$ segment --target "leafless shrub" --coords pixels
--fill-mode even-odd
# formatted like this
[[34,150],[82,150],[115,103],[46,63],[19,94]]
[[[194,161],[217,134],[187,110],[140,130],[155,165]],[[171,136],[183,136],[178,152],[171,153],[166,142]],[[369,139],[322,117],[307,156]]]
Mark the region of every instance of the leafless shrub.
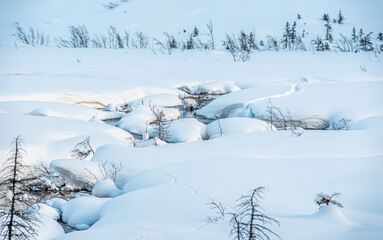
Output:
[[69,27],[70,37],[69,39],[65,39],[61,38],[56,39],[57,45],[59,47],[64,47],[83,48],[87,48],[89,45],[90,41],[90,37],[87,28],[83,25],[81,26],[71,26]]
[[152,105],[149,103],[149,107],[154,117],[154,119],[153,120],[156,126],[156,129],[154,133],[154,136],[159,138],[160,140],[165,141],[170,138],[170,134],[168,130],[170,124],[166,124],[166,117],[164,112],[154,106],[150,106]]
[[149,39],[143,32],[139,31],[136,31],[138,32],[134,33],[132,40],[131,38],[131,43],[133,48],[148,48],[150,44]]
[[300,78],[302,83],[308,83],[308,79],[306,77],[302,77]]
[[49,41],[49,35],[45,35],[43,31],[40,31],[31,27],[29,27],[28,31],[21,27],[18,22],[15,23],[16,27],[16,31],[15,34],[11,34],[16,37],[16,39],[24,44],[33,46],[40,45],[44,46],[48,45]]
[[109,179],[116,183],[117,181],[117,177],[118,173],[122,171],[123,167],[121,163],[118,164],[113,162],[110,163],[107,161],[103,163],[98,165],[98,169],[103,178],[101,179],[98,178],[93,172],[86,168],[85,169],[88,173],[92,175],[96,181],[98,181],[104,179]]
[[304,133],[305,132],[301,130],[291,129],[291,133],[296,136],[299,137],[303,135]]
[[92,155],[94,155],[94,151],[90,144],[90,137],[88,136],[84,141],[77,143],[71,151],[71,157],[77,159],[82,160],[86,158],[92,153]]
[[223,44],[224,44],[225,48],[229,51],[232,56],[234,61],[243,61],[241,62],[249,61],[251,56],[252,50],[246,45],[242,39],[243,38],[241,34],[238,38],[234,35],[229,36],[231,35],[226,34],[226,39]]
[[349,130],[350,128],[349,124],[351,121],[351,119],[347,118],[342,118],[337,121],[339,122],[332,121],[330,127],[331,130]]
[[97,48],[110,48],[115,49],[120,48],[124,48],[124,39],[113,25],[108,28],[108,33],[105,35],[95,35],[95,36],[91,41],[93,46]]
[[360,50],[360,45],[358,44],[359,43],[352,40],[352,39],[347,37],[342,34],[340,34],[340,39],[335,42],[335,44],[334,48],[342,52],[359,52]]
[[130,47],[130,43],[131,37],[129,32],[127,31],[124,32],[124,36],[123,38],[125,42],[125,46],[128,48]]
[[163,42],[156,39],[153,39],[155,43],[155,44],[159,46],[161,51],[164,53],[165,50],[168,55],[170,56],[173,50],[178,48],[178,44],[174,36],[169,34],[170,33],[164,32],[162,33],[165,35],[165,39]]
[[267,39],[267,43],[265,47],[266,47],[266,50],[272,50],[279,51],[281,48],[280,44],[277,38],[275,37],[271,37],[273,36],[268,35],[266,39]]
[[107,9],[111,9],[111,10],[116,8],[120,5],[118,3],[108,2],[110,3],[102,4],[103,7]]
[[291,50],[295,51],[299,50],[302,51],[307,51],[307,48],[305,44],[302,40],[300,36],[298,35],[295,40],[296,41],[292,44],[292,48]]
[[266,106],[265,113],[266,111],[266,116],[262,116],[261,119],[269,123],[270,129],[270,130],[274,130],[271,128],[274,126],[278,128],[282,128],[284,130],[291,130],[292,134],[296,136],[300,136],[304,133],[297,128],[300,127],[301,123],[300,121],[293,120],[289,110],[286,110],[286,112],[283,112],[280,108],[273,105],[270,99],[267,105]]
[[332,204],[333,205],[343,208],[343,205],[340,203],[332,199],[335,197],[337,197],[341,195],[340,193],[335,193],[331,195],[330,195],[326,193],[318,193],[316,197],[315,203],[319,206],[325,205],[328,206]]
[[225,207],[221,203],[213,201],[209,204],[212,205],[212,209],[216,210],[220,217],[214,218],[208,218],[213,220],[216,219],[224,219],[227,215],[231,217],[230,222],[230,236],[237,240],[243,240],[270,239],[271,235],[281,239],[280,236],[270,229],[268,225],[276,224],[279,225],[279,222],[275,219],[266,215],[263,211],[265,210],[260,206],[259,201],[263,198],[263,194],[266,189],[262,187],[259,187],[250,191],[245,195],[243,195],[237,200],[238,204],[233,208],[234,212],[227,212]]
[[122,171],[123,167],[121,163],[119,164],[117,164],[113,162],[109,163],[107,160],[106,162],[100,165],[99,164],[100,171],[103,175],[105,180],[106,179],[110,179],[114,182],[116,182],[117,178],[117,174],[121,171]]
[[366,65],[362,65],[364,66],[360,66],[360,70],[363,72],[367,72],[367,70]]
[[2,239],[36,239],[37,235],[37,226],[40,221],[37,214],[26,210],[38,201],[28,192],[24,190],[25,186],[28,182],[40,179],[42,176],[40,169],[27,166],[23,163],[23,157],[26,152],[22,147],[24,140],[19,136],[14,139],[10,153],[10,157],[3,164],[0,176],[0,188],[6,190],[0,194],[0,205],[2,209],[0,212],[0,235]]

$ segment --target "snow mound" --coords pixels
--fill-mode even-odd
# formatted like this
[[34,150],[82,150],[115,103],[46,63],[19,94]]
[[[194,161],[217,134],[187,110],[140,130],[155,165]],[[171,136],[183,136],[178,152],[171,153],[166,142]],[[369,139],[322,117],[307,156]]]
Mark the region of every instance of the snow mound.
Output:
[[67,200],[59,198],[54,198],[50,199],[46,201],[46,205],[50,206],[61,212],[62,207],[67,201]]
[[190,111],[192,111],[197,108],[198,104],[197,104],[196,100],[192,99],[184,99],[183,102],[183,109]]
[[81,197],[72,199],[63,205],[62,210],[63,212],[62,217],[63,221],[67,223],[70,226],[78,229],[83,230],[87,229],[97,221],[99,220],[99,213],[100,209],[104,203],[110,200],[109,198],[85,197]]
[[183,119],[177,120],[170,122],[168,130],[169,134],[169,139],[167,139],[168,142],[175,143],[183,142],[196,141],[200,141],[207,138],[206,128],[205,124],[204,124],[193,118],[185,118]]
[[228,118],[217,120],[207,125],[207,133],[209,137],[217,135],[221,135],[220,127],[222,130],[222,135],[230,135],[237,134],[254,132],[259,131],[263,131],[276,130],[276,128],[264,121],[257,119],[252,118],[236,117]]
[[44,215],[54,220],[58,220],[60,217],[59,212],[54,208],[46,204],[42,203],[32,205],[29,209],[29,212],[38,214],[39,215]]
[[41,215],[40,218],[40,222],[38,222],[36,228],[38,236],[37,235],[37,240],[50,240],[54,238],[56,238],[65,234],[64,230],[60,224],[49,216],[45,215]]
[[[118,123],[118,127],[135,134],[140,134],[146,130],[146,124],[154,121],[154,116],[150,109],[148,105],[140,105],[120,119]],[[180,114],[179,109],[158,107],[158,110],[163,111],[165,115],[165,121],[170,121],[175,120],[180,118]]]
[[111,198],[117,196],[121,194],[121,190],[117,188],[115,184],[112,180],[108,179],[105,179],[97,181],[92,190],[92,195],[93,195],[100,198],[106,198],[104,197]]
[[51,169],[55,171],[62,177],[75,187],[79,189],[84,189],[91,190],[96,183],[98,179],[103,179],[103,173],[98,163],[89,161],[72,159],[59,159],[57,160],[53,160],[50,165]]
[[310,216],[314,220],[322,221],[332,227],[336,227],[344,231],[349,231],[359,226],[348,219],[347,219],[339,208],[335,206],[332,206],[322,205],[317,212]]

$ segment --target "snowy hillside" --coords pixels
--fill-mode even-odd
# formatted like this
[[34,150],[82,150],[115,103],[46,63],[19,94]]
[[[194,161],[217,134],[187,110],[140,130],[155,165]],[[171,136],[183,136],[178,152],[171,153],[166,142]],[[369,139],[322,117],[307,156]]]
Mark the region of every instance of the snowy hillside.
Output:
[[[383,240],[382,173],[383,157],[383,0],[338,0],[334,1],[272,0],[268,1],[252,0],[96,0],[14,0],[0,2],[0,163],[5,169],[0,174],[0,225],[9,228],[12,201],[21,202],[17,210],[39,220],[23,237],[35,236],[37,240],[114,239],[214,240],[229,239],[274,239],[297,240],[316,239]],[[30,179],[18,192],[12,192],[10,172],[16,159],[24,167],[44,167],[42,175],[20,171],[15,179]],[[262,217],[249,224],[249,208],[238,206],[244,198],[239,198],[257,189],[262,189],[253,196]],[[26,151],[21,158],[18,154],[19,142]]]

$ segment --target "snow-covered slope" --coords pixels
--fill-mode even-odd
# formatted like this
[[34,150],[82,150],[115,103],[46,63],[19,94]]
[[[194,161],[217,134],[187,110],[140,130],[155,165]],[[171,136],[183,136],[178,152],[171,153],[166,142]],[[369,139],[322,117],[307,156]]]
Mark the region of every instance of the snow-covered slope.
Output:
[[[258,38],[264,39],[266,35],[281,36],[286,22],[298,21],[298,30],[305,28],[309,35],[313,39],[324,30],[324,23],[320,20],[324,13],[329,13],[331,18],[336,18],[340,9],[346,17],[345,25],[337,25],[334,30],[334,35],[340,32],[351,32],[353,26],[370,31],[383,32],[383,26],[381,12],[383,5],[381,0],[370,0],[366,1],[356,0],[326,0],[319,2],[311,0],[292,0],[288,1],[274,0],[265,2],[261,0],[180,0],[176,1],[156,0],[133,0],[125,2],[121,1],[97,0],[66,1],[32,0],[15,0],[1,2],[0,19],[1,27],[0,43],[7,44],[12,44],[14,39],[10,36],[14,31],[13,22],[18,22],[24,26],[32,26],[50,34],[52,45],[55,37],[67,35],[67,27],[73,25],[86,25],[91,33],[104,33],[111,24],[121,31],[127,30],[133,32],[140,30],[148,34],[152,37],[161,37],[163,31],[180,36],[188,36],[196,25],[203,35],[207,33],[206,25],[209,21],[213,22],[217,38],[223,40],[225,33],[236,33],[241,30],[250,31],[255,31]],[[110,2],[120,4],[116,9],[107,9],[102,5]],[[302,19],[297,21],[297,13],[302,14]]]
[[[383,31],[383,0],[324,0],[319,2],[310,0],[192,0],[96,0],[14,0],[0,2],[0,163],[6,158],[12,139],[20,134],[25,140],[25,160],[29,163],[45,162],[61,173],[89,190],[96,184],[92,197],[79,197],[71,201],[55,200],[46,202],[65,214],[61,218],[76,229],[89,229],[65,234],[52,218],[48,218],[46,228],[40,225],[40,239],[140,239],[204,239],[208,240],[229,239],[230,218],[218,219],[207,204],[213,200],[220,201],[229,209],[236,204],[235,200],[250,189],[261,186],[269,189],[260,202],[266,213],[280,221],[281,227],[273,225],[272,229],[284,239],[304,240],[309,239],[383,239],[382,174],[383,64],[382,55],[377,52],[301,51],[255,51],[248,62],[236,62],[222,44],[226,34],[254,31],[258,41],[271,35],[281,39],[286,22],[297,22],[297,32],[307,34],[304,41],[308,47],[314,37],[324,35],[323,13],[328,13],[333,20],[341,9],[346,19],[343,24],[332,23],[334,39],[338,39],[340,33],[350,36],[353,27],[366,33],[373,31],[372,40],[377,43],[377,34]],[[199,29],[199,39],[206,41],[208,37],[207,25],[212,20],[216,50],[175,50],[169,55],[149,49],[126,48],[120,49],[72,48],[57,48],[55,39],[69,36],[68,27],[85,25],[93,38],[95,34],[106,34],[111,24],[122,34],[126,29],[133,38],[136,31],[142,31],[153,44],[153,38],[164,39],[163,31],[168,32],[178,40],[186,41],[195,26]],[[350,118],[349,130],[298,130],[299,134],[286,130],[274,129],[271,125],[257,119],[264,117],[269,102],[283,111],[289,110],[294,120],[322,120],[328,123],[344,118]],[[155,147],[154,140],[145,141],[133,140],[140,148],[132,146],[133,136],[125,130],[140,134],[152,118],[149,103],[165,111],[170,122],[170,144]],[[182,119],[178,108],[188,93],[216,94],[217,98],[196,112],[208,118],[221,118],[222,138],[217,120],[208,126],[194,119]],[[26,46],[15,40],[15,22],[41,30],[50,36],[49,46]],[[340,192],[343,209],[316,206],[313,199],[318,192]],[[89,136],[95,154],[84,161],[70,159],[70,149]],[[107,163],[122,167],[115,178],[118,191],[109,180],[104,180],[101,172],[90,174],[85,168],[99,170],[99,164]],[[109,103],[113,111],[121,104],[132,111],[128,113],[102,111]],[[101,120],[121,117],[116,127],[105,124]],[[111,3],[119,4],[113,9],[106,8]],[[153,133],[153,126],[148,126],[149,134]]]

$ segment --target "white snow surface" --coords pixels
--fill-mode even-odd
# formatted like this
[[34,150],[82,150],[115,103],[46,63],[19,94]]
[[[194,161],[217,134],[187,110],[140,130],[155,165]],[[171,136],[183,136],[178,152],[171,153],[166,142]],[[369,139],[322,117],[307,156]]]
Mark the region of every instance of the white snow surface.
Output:
[[[97,181],[84,170],[84,165],[98,171],[98,163],[122,163],[123,169],[117,176],[116,185],[124,194],[113,198],[79,197],[67,202],[55,200],[46,204],[64,212],[62,218],[75,228],[85,230],[64,234],[60,225],[49,216],[42,215],[39,239],[125,239],[208,240],[229,239],[229,219],[213,222],[208,221],[208,216],[217,217],[207,204],[213,200],[220,201],[229,209],[236,204],[236,199],[253,188],[263,186],[268,189],[260,203],[266,213],[280,221],[281,227],[271,226],[283,239],[306,240],[357,240],[361,239],[378,240],[383,238],[382,176],[383,160],[383,107],[383,63],[381,54],[369,52],[357,53],[297,51],[255,51],[248,62],[235,62],[221,44],[227,34],[253,31],[259,42],[269,35],[281,38],[286,22],[297,22],[297,33],[304,31],[308,34],[304,41],[308,47],[316,36],[324,37],[324,21],[320,18],[327,12],[334,19],[341,9],[346,19],[344,24],[332,24],[334,38],[338,40],[340,32],[349,37],[353,27],[371,32],[374,44],[378,33],[383,32],[382,0],[325,0],[320,2],[299,0],[281,1],[241,0],[179,1],[151,0],[111,1],[120,5],[113,10],[102,6],[110,1],[92,1],[13,0],[0,2],[0,162],[6,159],[12,139],[20,134],[25,140],[25,161],[29,163],[41,162],[61,166],[65,176],[91,189]],[[200,31],[200,40],[207,40],[206,23],[211,21],[214,27],[216,50],[174,50],[171,55],[154,54],[151,49],[134,49],[56,48],[55,38],[68,36],[68,26],[86,25],[91,35],[105,33],[111,24],[122,33],[125,29],[132,35],[137,31],[162,40],[165,32],[186,41],[195,25]],[[156,145],[152,139],[145,141],[133,140],[136,146],[152,146],[144,148],[131,147],[133,136],[123,129],[140,135],[152,117],[147,106],[149,101],[168,113],[169,120],[177,120],[180,116],[178,109],[167,108],[181,105],[186,93],[179,89],[192,93],[229,94],[220,96],[196,113],[209,118],[220,118],[231,125],[226,136],[206,141],[193,141],[202,138],[204,126],[191,119],[173,121],[173,135],[177,144]],[[351,119],[349,131],[304,131],[299,138],[290,131],[265,131],[247,132],[251,126],[264,127],[256,118],[261,118],[269,101],[284,112],[288,110],[294,119],[303,120],[310,125],[323,125],[344,118]],[[41,30],[50,36],[50,44],[45,47],[27,47],[14,39],[15,22]],[[70,149],[89,136],[95,154],[90,161],[70,160]],[[319,192],[342,193],[338,200],[345,208],[323,207],[319,209],[311,200]],[[120,129],[100,122],[104,119],[121,117]],[[126,104],[131,104],[134,110],[126,115],[114,111]],[[99,111],[109,105],[110,112]],[[216,132],[215,121],[210,127]],[[298,12],[303,18],[297,19]]]
[[261,131],[272,131],[277,129],[272,125],[264,121],[258,119],[242,117],[233,117],[231,118],[227,118],[213,121],[212,123],[208,124],[206,128],[208,136],[211,137],[215,135],[221,135],[221,131],[224,136],[228,135],[248,133],[252,132]]
[[54,220],[58,220],[60,217],[59,212],[54,208],[46,204],[42,203],[40,203],[32,205],[28,211],[32,213],[34,213],[38,215],[45,215],[49,217]]
[[37,235],[37,240],[51,240],[52,238],[56,238],[65,234],[65,233],[61,225],[50,217],[46,215],[41,215],[40,218],[41,223],[37,223],[37,231],[38,237]]
[[28,151],[28,156],[24,158],[25,163],[37,163],[42,162],[47,165],[54,159],[63,158],[71,158],[70,152],[76,144],[82,141],[89,136],[91,145],[94,149],[107,143],[115,143],[129,145],[133,137],[128,133],[120,129],[104,124],[88,122],[77,120],[68,119],[60,117],[48,117],[13,114],[6,114],[0,113],[0,131],[3,135],[0,139],[0,150],[1,162],[6,158],[2,158],[8,153],[10,144],[15,137],[19,135],[24,139],[25,143],[24,148]]
[[102,111],[87,107],[77,105],[61,103],[50,102],[32,101],[12,101],[10,102],[0,102],[0,113],[23,114],[27,114],[37,116],[49,116],[69,118],[71,119],[88,121],[94,118],[101,120],[112,119],[118,118],[122,117],[123,113],[115,112]]
[[46,201],[46,203],[47,205],[52,207],[59,211],[60,213],[62,208],[62,207],[67,201],[67,200],[60,198],[52,198]]
[[85,230],[95,223],[99,218],[99,212],[102,205],[106,202],[110,200],[109,198],[85,197],[79,197],[70,200],[62,206],[62,220],[70,226],[81,230]]

